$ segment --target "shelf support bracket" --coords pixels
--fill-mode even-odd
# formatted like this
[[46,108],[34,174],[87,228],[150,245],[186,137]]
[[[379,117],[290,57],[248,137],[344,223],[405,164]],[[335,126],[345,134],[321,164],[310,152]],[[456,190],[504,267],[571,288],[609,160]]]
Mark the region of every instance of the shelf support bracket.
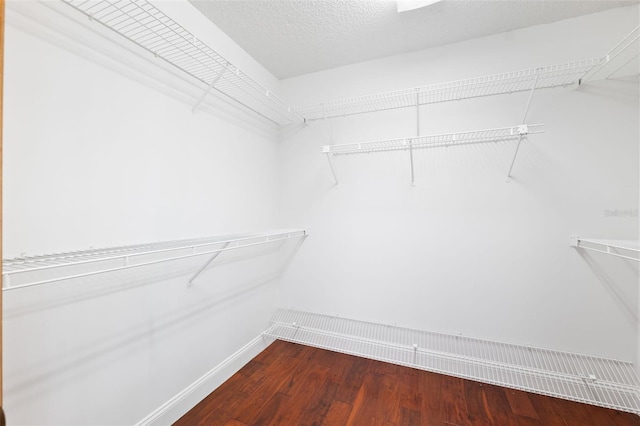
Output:
[[409,140],[409,148],[410,160],[411,180],[411,186],[415,186],[414,164],[413,155],[412,141],[410,138]]
[[[529,95],[525,110],[522,121],[522,126],[519,126],[518,128],[520,135],[516,147],[512,161],[507,175],[506,181],[507,183],[511,182],[511,175],[520,146],[524,138],[528,133],[525,124],[530,107],[534,92],[536,88],[539,76],[539,73],[537,73]],[[520,130],[525,128],[525,131]]]
[[[222,250],[213,254],[197,272],[192,275],[190,279],[188,281],[188,286],[192,285],[193,281],[208,267],[222,252]],[[225,249],[229,246],[230,242],[227,242],[222,245],[221,249]]]
[[325,146],[324,148],[323,146],[323,151],[326,155],[326,157],[328,161],[332,175],[336,185],[338,184],[338,182],[334,168],[333,164],[331,159],[330,146]]
[[194,105],[192,109],[192,113],[194,113],[204,100],[206,97],[208,95],[215,85],[229,68],[230,64],[231,63],[227,63],[227,64],[216,76],[209,85],[208,87],[198,100],[196,104]]
[[[420,94],[418,90],[416,93],[416,135],[419,139],[420,135]],[[409,141],[410,166],[411,170],[411,185],[415,187],[415,173],[414,169],[413,148],[413,142],[410,138]]]
[[[331,159],[330,146],[323,147],[323,151],[326,155],[335,184],[338,185],[338,181],[333,164]],[[331,128],[330,123],[325,113],[324,121],[325,123],[329,138],[330,145],[333,145],[333,136]]]

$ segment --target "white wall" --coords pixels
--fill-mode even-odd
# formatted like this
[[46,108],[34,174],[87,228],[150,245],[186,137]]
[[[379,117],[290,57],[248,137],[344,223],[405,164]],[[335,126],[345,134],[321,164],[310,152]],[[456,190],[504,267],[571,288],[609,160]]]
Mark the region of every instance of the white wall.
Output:
[[[4,117],[4,252],[6,257],[71,250],[268,229],[273,228],[277,211],[277,135],[274,128],[212,97],[193,115],[190,109],[204,89],[179,76],[176,71],[111,40],[99,25],[82,17],[78,23],[65,17],[70,9],[61,2],[10,2],[7,10]],[[282,254],[270,248],[222,255],[191,289],[185,285],[189,276],[206,259],[195,259],[8,292],[4,296],[4,329],[5,407],[11,425],[55,424],[131,424],[137,422],[260,333],[277,307],[277,284]],[[189,15],[189,2],[170,5]]]
[[[275,144],[276,134],[273,130],[246,124],[252,117],[233,110],[237,119],[233,122],[207,113],[206,109],[191,113],[191,107],[202,92],[199,87],[190,87],[181,103],[167,93],[183,88],[184,84],[154,63],[148,64],[118,46],[99,38],[86,29],[48,11],[46,6],[28,1],[29,9],[10,3],[7,40],[6,137],[5,195],[6,199],[4,243],[7,257],[30,253],[77,249],[260,229],[273,225],[276,206]],[[33,21],[28,21],[15,10],[44,21],[43,16],[52,18],[48,25],[65,25],[55,36],[62,32],[75,39],[50,40]],[[150,86],[142,86],[138,73],[147,73],[151,68],[155,73],[146,78]]]
[[[281,223],[308,228],[310,236],[283,280],[282,305],[317,312],[437,331],[635,361],[637,352],[638,266],[629,262],[577,251],[568,245],[569,234],[598,238],[638,239],[637,217],[605,217],[605,209],[638,209],[638,144],[639,139],[638,80],[593,83],[579,88],[544,90],[535,93],[527,122],[546,124],[546,134],[532,135],[519,151],[511,184],[504,183],[515,147],[510,143],[424,150],[415,153],[416,185],[410,187],[409,154],[402,152],[337,157],[334,162],[339,184],[334,186],[326,157],[320,154],[320,146],[329,143],[324,122],[313,122],[284,136],[280,151]],[[339,68],[282,81],[283,96],[296,105],[601,56],[638,24],[638,6],[634,6],[394,57]],[[521,121],[528,94],[516,94],[426,106],[421,109],[422,135],[516,125]],[[330,120],[335,144],[415,135],[415,108],[358,115]]]

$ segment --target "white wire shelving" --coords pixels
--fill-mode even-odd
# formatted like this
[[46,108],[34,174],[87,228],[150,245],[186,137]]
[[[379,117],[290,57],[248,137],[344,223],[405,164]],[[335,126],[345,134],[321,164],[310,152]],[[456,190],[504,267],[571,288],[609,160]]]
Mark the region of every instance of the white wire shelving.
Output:
[[146,0],[61,0],[66,4],[83,13],[93,21],[97,22],[114,31],[159,58],[174,66],[203,83],[208,87],[194,107],[194,111],[210,90],[214,90],[226,98],[243,106],[272,122],[281,125],[304,121],[302,117],[285,102],[244,72],[232,64],[213,49],[198,39],[183,27]]
[[194,107],[194,111],[210,90],[214,90],[274,123],[282,125],[291,123],[421,105],[525,91],[530,90],[535,81],[536,89],[571,86],[586,81],[614,76],[625,65],[638,56],[639,26],[604,57],[490,75],[338,100],[334,100],[312,105],[292,107],[241,70],[234,66],[218,53],[146,0],[61,0],[67,4],[146,50],[205,84],[208,88]]
[[592,59],[556,65],[547,66],[441,83],[338,100],[300,107],[296,107],[295,111],[309,120],[330,118],[400,108],[474,98],[527,91],[532,88],[537,78],[536,89],[562,87],[578,84],[581,78],[590,70],[601,63],[603,58]]
[[586,239],[575,236],[570,236],[570,246],[581,249],[602,253],[629,260],[640,261],[640,241],[636,240],[615,240],[593,239]]
[[367,95],[323,102],[294,108],[295,111],[308,120],[315,120],[423,105],[527,91],[533,87],[541,89],[581,85],[584,82],[628,75],[637,75],[639,71],[637,64],[632,66],[640,54],[640,25],[615,46],[606,56],[595,58],[483,76]]
[[198,257],[207,257],[205,263],[187,280],[190,285],[221,253],[294,239],[304,238],[307,232],[303,230],[287,230],[268,233],[220,236],[151,243],[145,244],[40,255],[3,260],[2,279],[2,290],[7,291],[53,283],[65,280],[74,279],[157,264],[165,262]]
[[[466,79],[333,101],[295,108],[307,120],[324,119],[327,123],[330,144],[322,147],[322,153],[326,154],[335,185],[339,183],[331,156],[390,151],[408,151],[410,168],[411,184],[415,185],[415,175],[413,151],[419,149],[515,140],[517,144],[505,181],[510,183],[515,163],[521,144],[528,134],[541,133],[543,124],[526,125],[527,118],[534,92],[540,89],[578,85],[582,82],[639,73],[640,64],[636,64],[640,51],[640,25],[613,48],[605,57]],[[529,95],[521,124],[513,127],[425,136],[421,136],[420,105],[519,92],[529,91]],[[331,129],[327,122],[329,118],[408,107],[416,108],[416,136],[377,141],[343,144],[334,144]]]
[[416,136],[403,138],[347,144],[327,145],[322,147],[322,153],[331,154],[335,156],[352,154],[394,151],[406,151],[410,149],[421,149],[441,147],[446,147],[494,142],[511,141],[518,141],[522,135],[543,133],[544,124],[533,124],[529,125],[521,125],[510,127],[451,133],[434,135]]
[[640,415],[640,381],[632,363],[597,357],[503,343],[366,322],[287,309],[279,309],[274,316],[271,327],[265,333],[268,337],[378,360],[454,376],[629,412]]
[[[409,155],[409,161],[411,180],[411,184],[415,185],[415,172],[413,152],[417,149],[422,149],[480,144],[516,141],[516,147],[513,159],[507,175],[507,182],[509,182],[520,144],[531,134],[543,133],[544,124],[522,124],[517,126],[461,132],[434,135],[418,136],[395,139],[346,144],[328,145],[322,147],[322,153],[326,155],[334,181],[338,185],[338,178],[331,158],[335,156],[357,154],[396,151],[407,151]],[[527,112],[529,107],[528,103]]]
[[623,39],[601,60],[599,65],[594,67],[586,73],[582,80],[583,81],[599,80],[633,75],[637,75],[640,71],[640,63],[637,61],[640,56],[640,26],[638,26]]

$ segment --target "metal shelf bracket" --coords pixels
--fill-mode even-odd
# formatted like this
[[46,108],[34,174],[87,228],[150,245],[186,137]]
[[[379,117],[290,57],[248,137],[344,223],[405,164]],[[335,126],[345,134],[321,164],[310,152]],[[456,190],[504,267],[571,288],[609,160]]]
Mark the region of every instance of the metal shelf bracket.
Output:
[[[193,281],[215,260],[222,252],[223,251],[219,251],[215,253],[203,264],[203,265],[199,270],[194,273],[188,281],[187,285],[192,285]],[[230,243],[231,242],[225,242],[222,246],[221,248],[224,249],[228,247]]]
[[327,147],[323,147],[323,151],[326,155],[330,168],[335,184],[336,185],[338,185],[338,182],[334,167],[331,158],[331,154]]
[[229,68],[231,64],[227,62],[227,64],[216,76],[209,85],[207,89],[205,90],[192,109],[192,113],[196,113],[195,112],[199,106],[214,87],[215,85]]
[[338,184],[338,180],[335,171],[333,163],[331,159],[330,146],[333,145],[333,135],[330,123],[327,117],[325,115],[324,121],[327,131],[329,139],[330,145],[326,146],[323,147],[323,152],[326,153],[326,157],[328,161],[333,178],[336,186]]
[[[419,139],[420,135],[420,93],[418,89],[416,89],[416,135]],[[413,141],[409,138],[409,150],[411,173],[411,185],[415,187],[415,173],[414,169],[413,146]]]
[[506,183],[511,183],[511,178],[512,172],[519,150],[521,144],[523,140],[528,134],[528,126],[525,124],[530,107],[534,92],[535,91],[540,74],[540,70],[536,75],[530,91],[530,92],[521,124],[522,125],[517,126],[517,131],[520,136],[518,140],[512,161],[506,179]]

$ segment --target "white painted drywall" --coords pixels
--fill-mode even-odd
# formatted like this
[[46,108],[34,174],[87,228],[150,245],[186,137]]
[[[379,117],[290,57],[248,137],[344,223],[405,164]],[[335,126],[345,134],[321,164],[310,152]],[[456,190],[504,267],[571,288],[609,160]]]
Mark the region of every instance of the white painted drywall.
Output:
[[[232,124],[202,110],[192,113],[190,109],[202,92],[199,87],[186,87],[193,99],[168,97],[186,85],[153,63],[148,64],[118,46],[104,41],[87,30],[47,11],[45,6],[29,1],[30,9],[18,9],[18,3],[10,5],[40,22],[51,15],[49,25],[66,24],[56,35],[64,31],[69,38],[60,40],[43,33],[21,15],[9,9],[7,48],[6,130],[6,219],[8,223],[3,237],[8,258],[24,252],[33,253],[103,246],[261,229],[273,224],[275,211],[275,131],[250,125],[252,116],[236,111]],[[141,82],[146,76],[149,86],[141,87]],[[80,46],[76,41],[83,40],[87,46]],[[184,7],[193,7],[185,0]]]
[[[637,361],[638,265],[602,255],[578,252],[567,244],[570,234],[596,238],[638,239],[638,220],[632,217],[606,217],[605,209],[638,209],[638,153],[639,137],[638,78],[535,92],[527,122],[546,124],[546,134],[532,135],[520,148],[511,183],[504,182],[515,148],[513,142],[415,151],[416,186],[410,186],[409,153],[395,152],[337,157],[333,160],[339,184],[335,187],[326,157],[320,154],[320,146],[330,143],[325,123],[317,121],[284,134],[280,153],[281,223],[308,228],[310,235],[283,280],[282,306],[317,312],[475,337]],[[282,81],[283,96],[297,105],[601,56],[638,24],[638,7],[634,6],[308,75]],[[509,95],[426,106],[421,109],[422,135],[517,125],[522,119],[528,93]],[[334,144],[413,136],[416,131],[416,109],[405,109],[330,119]]]
[[[63,2],[9,2],[7,10],[4,117],[4,250],[6,257],[34,254],[270,229],[275,225],[277,194],[277,132],[262,122],[211,97],[194,115],[190,109],[203,89],[142,54],[141,58],[100,30],[100,26],[84,18],[77,22],[67,19]],[[188,289],[186,280],[206,259],[192,259],[4,293],[4,407],[11,425],[96,425],[133,424],[143,418],[265,330],[277,304],[277,285],[282,253],[271,246],[225,254]]]

